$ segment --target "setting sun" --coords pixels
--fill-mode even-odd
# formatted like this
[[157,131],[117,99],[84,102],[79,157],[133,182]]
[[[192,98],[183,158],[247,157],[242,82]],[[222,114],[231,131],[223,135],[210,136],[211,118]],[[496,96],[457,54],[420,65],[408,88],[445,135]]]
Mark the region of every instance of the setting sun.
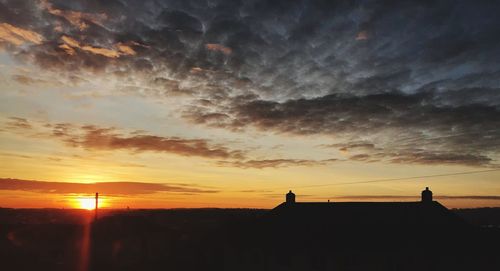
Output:
[[[94,197],[88,196],[90,197],[79,197],[75,198],[75,200],[74,207],[80,209],[92,210],[95,209],[95,197]],[[103,207],[104,203],[103,198],[99,198],[98,202],[99,206],[99,208]]]
[[95,199],[93,198],[87,197],[89,198],[78,198],[76,199],[77,203],[77,207],[83,209],[91,210],[95,209]]

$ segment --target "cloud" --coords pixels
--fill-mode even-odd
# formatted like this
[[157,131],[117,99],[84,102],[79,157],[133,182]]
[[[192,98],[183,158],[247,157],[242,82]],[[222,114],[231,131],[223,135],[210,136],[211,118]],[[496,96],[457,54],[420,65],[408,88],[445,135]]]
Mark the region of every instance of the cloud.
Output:
[[119,43],[116,46],[122,54],[127,55],[135,55],[136,53],[136,52],[131,46]]
[[493,160],[488,157],[483,155],[467,154],[447,153],[429,152],[413,151],[413,152],[398,154],[392,154],[390,161],[394,163],[399,163],[404,164],[413,163],[433,165],[438,164],[447,164],[468,165],[473,166],[488,165]]
[[365,40],[369,38],[368,32],[365,30],[358,32],[355,39],[358,40]]
[[217,190],[200,188],[195,185],[177,184],[164,184],[154,183],[132,182],[111,182],[89,183],[55,182],[32,180],[28,180],[5,178],[0,178],[0,190],[23,191],[27,191],[40,193],[61,194],[92,194],[98,192],[105,195],[132,195],[149,194],[162,192],[175,193],[191,193],[195,194],[204,193],[214,193],[218,192]]
[[5,124],[6,129],[17,131],[21,134],[27,135],[27,131],[35,132],[38,137],[50,138],[58,140],[72,147],[78,147],[90,150],[128,150],[134,152],[158,152],[175,154],[183,156],[192,156],[216,159],[241,159],[245,157],[245,152],[240,150],[232,150],[219,144],[212,144],[210,140],[202,139],[189,139],[177,137],[168,137],[152,135],[148,134],[143,131],[137,131],[129,133],[124,133],[113,127],[102,127],[91,125],[85,125],[81,126],[68,123],[37,123],[35,128],[27,119],[15,117],[10,117]]
[[243,168],[256,168],[260,169],[267,168],[275,168],[297,166],[313,166],[324,165],[336,161],[336,159],[322,160],[317,160],[295,159],[269,159],[265,160],[253,160],[239,161],[241,160],[233,161],[219,161],[217,165],[223,166],[227,166]]
[[98,14],[94,13],[87,13],[69,10],[63,10],[52,7],[54,6],[50,2],[46,0],[42,0],[40,3],[42,8],[46,10],[51,14],[55,16],[61,17],[67,20],[71,24],[76,27],[80,30],[86,30],[89,26],[88,21],[102,26],[103,23],[107,18],[106,14],[102,13]]
[[71,56],[76,54],[75,49],[72,48],[74,47],[72,47],[65,43],[66,44],[63,44],[59,45],[59,48],[63,49],[67,54]]
[[120,56],[120,52],[111,49],[95,47],[86,45],[86,46],[79,47],[82,49],[82,50],[90,52],[94,54],[100,55],[111,58],[116,58]]
[[230,55],[232,53],[232,49],[228,47],[224,46],[220,44],[214,44],[210,43],[205,45],[206,48],[211,51],[217,51],[221,52],[226,55]]
[[211,158],[238,158],[242,157],[241,151],[233,151],[221,146],[211,146],[207,140],[199,139],[184,139],[176,137],[163,137],[145,134],[128,136],[114,132],[111,128],[101,128],[93,126],[86,126],[81,128],[83,128],[84,134],[80,136],[70,136],[65,138],[65,141],[72,145],[79,146],[90,149],[107,150],[127,149],[134,151],[151,151],[172,153],[185,156],[197,156]]
[[317,166],[324,165],[338,161],[337,159],[312,160],[310,159],[248,159],[249,155],[247,151],[231,149],[218,144],[212,144],[209,140],[201,139],[188,139],[176,137],[166,137],[151,135],[144,131],[135,131],[128,133],[123,133],[118,129],[111,127],[102,127],[91,125],[85,125],[81,126],[68,123],[32,123],[26,119],[15,117],[10,117],[4,126],[13,129],[20,134],[26,135],[31,131],[39,137],[54,139],[64,143],[68,146],[90,150],[112,151],[115,150],[128,150],[132,152],[154,152],[169,153],[189,157],[193,156],[214,159],[223,159],[216,162],[217,166],[245,168],[256,168],[260,169],[269,168],[275,168],[299,166]]
[[460,164],[477,166],[490,164],[494,160],[487,154],[499,152],[500,138],[500,110],[495,106],[478,104],[468,105],[438,105],[434,103],[440,98],[433,89],[425,92],[415,94],[389,93],[361,96],[329,95],[311,99],[300,99],[278,102],[255,99],[241,101],[233,99],[232,105],[211,113],[218,117],[211,118],[207,113],[191,111],[191,120],[208,125],[234,129],[250,125],[266,131],[276,131],[282,133],[305,135],[325,134],[342,138],[364,138],[363,141],[350,141],[328,145],[333,147],[338,146],[341,151],[349,150],[362,153],[354,153],[350,159],[354,160],[373,161],[385,159],[395,163],[446,164]]
[[[467,3],[446,0],[429,2],[311,1],[177,1],[44,1],[40,4],[4,0],[1,4],[2,31],[0,37],[9,44],[31,43],[28,49],[10,45],[6,50],[18,60],[32,63],[61,76],[76,76],[90,72],[108,78],[119,78],[118,83],[127,94],[156,99],[183,99],[183,107],[175,108],[175,114],[194,124],[242,132],[254,127],[271,134],[329,137],[325,145],[343,144],[350,157],[367,162],[384,161],[396,163],[455,164],[474,166],[489,166],[497,164],[500,151],[499,110],[500,39],[498,35],[500,4],[491,2]],[[128,135],[115,134],[121,143],[139,140]],[[348,146],[360,141],[365,142],[365,146]],[[17,29],[28,31],[23,37]]]
[[12,76],[12,79],[17,82],[24,85],[37,85],[44,84],[48,83],[48,81],[43,79],[33,78],[34,77],[18,74]]
[[0,41],[8,42],[17,46],[21,45],[28,42],[36,44],[42,43],[43,37],[39,34],[35,32],[17,27],[7,23],[0,23]]
[[29,159],[33,159],[34,157],[32,156],[20,154],[13,153],[1,152],[0,151],[0,156],[3,156],[11,158],[18,158]]
[[354,142],[339,143],[333,144],[324,144],[320,145],[320,147],[329,148],[337,148],[342,151],[359,150],[359,149],[364,150],[371,150],[376,149],[375,145],[372,143],[367,142],[363,141],[358,141]]
[[75,55],[75,49],[79,49],[88,52],[98,55],[101,55],[110,58],[117,58],[123,55],[135,55],[136,53],[130,46],[122,44],[121,43],[116,45],[117,49],[110,49],[90,46],[88,45],[80,45],[80,43],[74,39],[70,37],[64,35],[60,38],[64,43],[58,47],[62,49],[69,55]]
[[80,43],[74,39],[70,37],[63,35],[61,38],[61,39],[64,43],[70,47],[73,47],[80,48]]
[[9,117],[7,122],[6,122],[5,126],[7,130],[12,130],[23,129],[21,130],[31,129],[33,128],[29,121],[28,120],[24,118],[14,117]]
[[358,161],[370,161],[371,156],[368,154],[357,154],[355,155],[354,155],[348,158],[351,160]]

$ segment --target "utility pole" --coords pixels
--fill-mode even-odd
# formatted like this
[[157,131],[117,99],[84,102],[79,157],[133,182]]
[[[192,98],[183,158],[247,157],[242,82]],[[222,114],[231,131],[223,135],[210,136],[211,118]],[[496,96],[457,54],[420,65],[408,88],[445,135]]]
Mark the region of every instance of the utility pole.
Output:
[[97,221],[98,217],[98,201],[99,193],[96,192],[95,195],[95,219],[93,220]]

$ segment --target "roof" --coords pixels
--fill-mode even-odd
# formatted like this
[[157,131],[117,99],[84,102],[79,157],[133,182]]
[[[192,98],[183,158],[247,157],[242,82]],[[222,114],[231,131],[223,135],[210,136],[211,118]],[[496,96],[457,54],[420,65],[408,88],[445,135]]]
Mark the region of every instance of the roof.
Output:
[[271,211],[271,215],[279,219],[290,222],[303,224],[320,223],[334,226],[376,226],[413,227],[417,226],[422,227],[434,227],[441,226],[445,227],[460,226],[466,226],[465,222],[445,207],[436,201],[427,203],[417,202],[307,202],[285,203],[280,204]]

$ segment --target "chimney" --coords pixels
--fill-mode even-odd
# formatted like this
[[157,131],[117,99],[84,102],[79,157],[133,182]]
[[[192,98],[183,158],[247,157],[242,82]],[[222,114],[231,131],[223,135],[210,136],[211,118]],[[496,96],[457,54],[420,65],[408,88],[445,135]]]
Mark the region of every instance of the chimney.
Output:
[[424,203],[431,203],[433,200],[433,194],[431,190],[429,190],[429,187],[426,187],[425,190],[422,191],[421,196],[421,202]]
[[286,203],[291,204],[295,203],[295,194],[290,190],[286,195]]

